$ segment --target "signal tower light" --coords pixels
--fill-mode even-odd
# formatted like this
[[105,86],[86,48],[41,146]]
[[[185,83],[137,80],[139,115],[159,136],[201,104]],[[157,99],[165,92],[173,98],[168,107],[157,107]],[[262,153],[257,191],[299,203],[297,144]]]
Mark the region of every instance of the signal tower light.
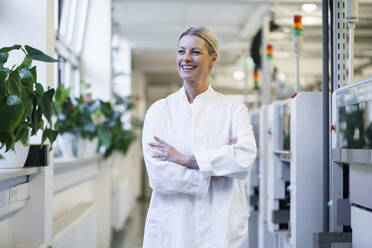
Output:
[[272,60],[273,56],[273,45],[269,44],[268,43],[266,51],[267,55],[267,59],[270,60]]
[[293,46],[296,57],[296,85],[295,92],[298,92],[299,90],[299,73],[300,75],[299,68],[299,59],[302,46],[303,35],[302,37],[303,32],[302,17],[303,16],[297,15],[294,16],[293,35]]
[[302,36],[303,31],[302,16],[298,15],[295,15],[294,18],[293,32],[295,36]]
[[258,82],[259,84],[258,79],[258,71],[255,67],[254,74],[254,89],[257,90],[259,89],[259,85]]

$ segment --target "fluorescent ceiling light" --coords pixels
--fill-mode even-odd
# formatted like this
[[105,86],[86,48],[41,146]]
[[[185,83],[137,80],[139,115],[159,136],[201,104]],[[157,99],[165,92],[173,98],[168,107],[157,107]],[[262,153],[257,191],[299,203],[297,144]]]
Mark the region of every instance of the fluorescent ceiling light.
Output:
[[305,25],[317,25],[321,24],[321,18],[310,16],[306,16],[302,18],[302,23]]
[[283,82],[287,79],[286,75],[282,72],[279,72],[278,75],[278,79]]
[[303,4],[302,7],[303,11],[308,12],[308,13],[311,12],[315,11],[317,9],[317,5],[315,4]]
[[242,80],[245,76],[244,72],[240,70],[238,70],[234,72],[233,75],[234,79],[240,81],[238,80]]
[[282,30],[284,33],[290,33],[291,31],[291,29],[287,27],[283,27]]
[[270,38],[275,39],[282,39],[287,37],[287,34],[282,32],[273,32],[269,33]]

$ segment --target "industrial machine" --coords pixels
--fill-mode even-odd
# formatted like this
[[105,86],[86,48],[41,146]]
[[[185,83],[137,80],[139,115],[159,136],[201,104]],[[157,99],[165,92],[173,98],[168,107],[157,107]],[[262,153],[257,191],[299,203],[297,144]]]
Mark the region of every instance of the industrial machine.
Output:
[[[332,59],[333,77],[333,88],[337,90],[332,92],[332,116],[330,125],[331,135],[331,156],[329,168],[329,226],[324,233],[314,234],[314,247],[334,247],[363,248],[372,247],[372,236],[370,231],[372,227],[372,199],[369,191],[372,185],[372,113],[370,107],[372,107],[372,78],[365,79],[357,82],[353,82],[354,33],[355,25],[360,17],[358,13],[359,5],[358,0],[333,0],[333,51],[334,55]],[[350,35],[348,35],[349,41],[346,45],[347,27]],[[347,57],[346,47],[350,49]],[[348,61],[348,67],[346,67],[346,57]]]
[[290,182],[290,162],[289,158],[290,152],[290,103],[291,99],[289,100],[273,102],[268,108],[268,154],[267,152],[268,160],[268,206],[269,212],[268,219],[269,217],[268,227],[270,232],[276,232],[282,230],[288,230],[289,216],[289,202],[290,204],[289,192],[286,190]]
[[268,197],[267,192],[268,186],[268,179],[267,175],[268,171],[267,166],[267,147],[268,141],[267,125],[268,109],[267,105],[263,105],[260,109],[259,116],[259,124],[260,122],[259,131],[259,155],[258,153],[259,159],[259,203],[258,226],[258,248],[268,248],[274,247],[275,242],[275,237],[273,233],[269,232],[268,227],[268,214],[267,201]]
[[[249,247],[258,247],[258,225],[259,191],[259,174],[260,158],[259,154],[260,152],[258,148],[258,155],[255,160],[246,181],[246,189],[248,202],[249,212],[249,218],[248,222],[249,226]],[[259,147],[259,124],[260,118],[258,109],[250,112],[249,113],[250,122],[252,126],[255,138],[257,147]]]
[[331,127],[332,131],[332,173],[331,186],[332,192],[330,204],[332,207],[332,222],[333,231],[340,231],[345,233],[352,232],[352,248],[363,248],[372,247],[372,199],[370,190],[372,189],[372,81],[372,77],[349,85],[339,89],[333,93],[333,103],[332,116],[333,122]]
[[320,232],[322,228],[322,199],[323,195],[322,180],[322,132],[321,128],[322,110],[322,94],[317,92],[301,92],[296,96],[287,100],[274,102],[268,107],[267,132],[267,214],[268,230],[275,235],[274,247],[312,248],[313,232]]

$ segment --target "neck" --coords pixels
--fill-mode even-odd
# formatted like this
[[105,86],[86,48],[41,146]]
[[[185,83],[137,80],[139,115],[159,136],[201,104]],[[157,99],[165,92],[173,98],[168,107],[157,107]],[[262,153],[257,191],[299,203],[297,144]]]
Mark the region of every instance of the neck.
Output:
[[186,81],[186,79],[183,83],[184,88],[188,99],[189,103],[192,103],[197,95],[198,95],[208,90],[209,85],[207,81],[208,80],[197,81],[199,82],[191,81]]

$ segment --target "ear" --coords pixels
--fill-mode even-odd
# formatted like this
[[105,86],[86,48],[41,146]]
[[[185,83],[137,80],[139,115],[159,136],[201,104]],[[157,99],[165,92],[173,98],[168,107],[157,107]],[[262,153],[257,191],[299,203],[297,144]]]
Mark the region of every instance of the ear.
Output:
[[216,61],[218,56],[217,53],[213,53],[211,56],[211,58],[209,64],[209,68],[211,69],[214,65]]

